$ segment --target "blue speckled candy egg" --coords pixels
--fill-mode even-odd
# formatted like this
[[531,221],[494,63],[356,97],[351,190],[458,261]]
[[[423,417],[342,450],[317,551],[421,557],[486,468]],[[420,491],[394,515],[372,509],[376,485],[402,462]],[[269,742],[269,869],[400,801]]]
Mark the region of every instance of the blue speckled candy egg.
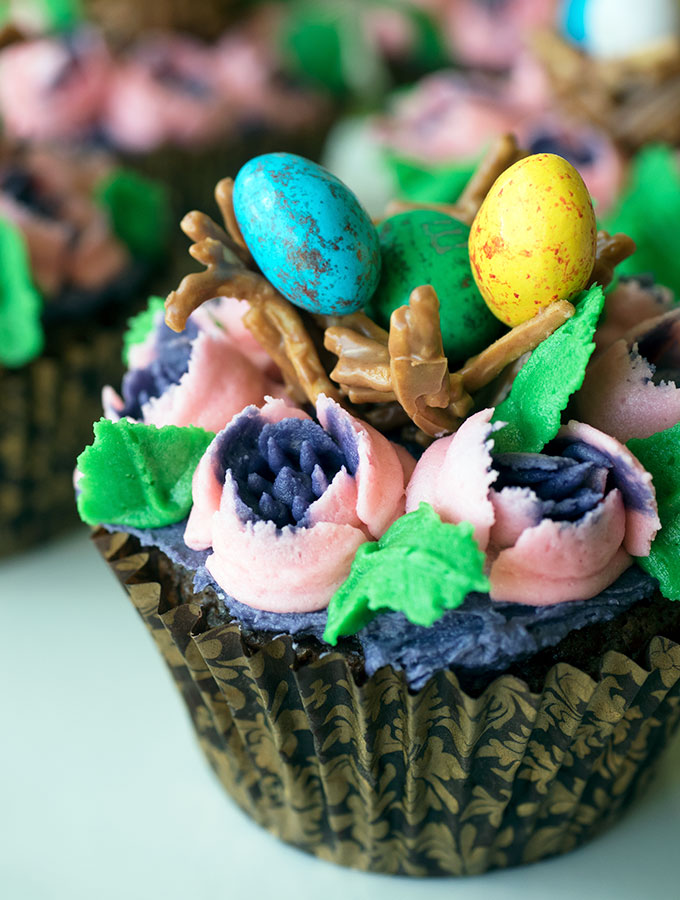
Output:
[[668,39],[680,31],[680,4],[676,0],[599,0],[565,0],[562,6],[562,21],[564,33],[593,56],[599,58],[618,58],[641,51],[646,47]]
[[272,153],[255,157],[242,167],[235,180],[233,195],[234,212],[246,244],[261,270],[274,287],[295,305],[314,313],[344,315],[361,309],[374,293],[380,276],[380,245],[377,232],[368,215],[352,192],[332,174],[317,164],[298,156],[286,153]]

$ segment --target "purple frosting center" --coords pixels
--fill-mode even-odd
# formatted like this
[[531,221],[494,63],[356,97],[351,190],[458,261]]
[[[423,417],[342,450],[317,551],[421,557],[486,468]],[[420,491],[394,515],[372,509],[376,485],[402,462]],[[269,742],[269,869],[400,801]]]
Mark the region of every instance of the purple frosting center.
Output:
[[147,367],[129,370],[123,377],[122,386],[122,394],[124,405],[120,415],[142,420],[142,406],[151,399],[160,397],[171,386],[178,383],[188,369],[193,343],[199,332],[195,324],[189,321],[184,331],[179,335],[162,322],[156,330],[155,358]]
[[339,417],[334,418],[332,427],[327,430],[311,419],[288,418],[276,423],[268,423],[256,410],[243,413],[219,436],[215,456],[218,482],[222,483],[228,470],[236,483],[238,513],[244,521],[273,521],[278,528],[308,525],[308,511],[311,504],[323,495],[335,476],[343,468],[354,475],[358,462],[354,432],[343,428]]
[[560,456],[529,453],[506,453],[494,455],[493,460],[498,477],[493,486],[498,491],[506,487],[519,487],[531,489],[540,502],[542,517],[558,521],[576,521],[593,509],[603,500],[610,486],[610,474],[615,465],[608,457],[580,440],[567,445]]

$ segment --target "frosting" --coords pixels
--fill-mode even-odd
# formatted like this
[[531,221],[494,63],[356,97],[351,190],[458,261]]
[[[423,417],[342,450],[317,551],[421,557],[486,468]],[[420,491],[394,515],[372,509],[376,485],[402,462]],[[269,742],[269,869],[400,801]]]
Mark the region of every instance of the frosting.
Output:
[[82,138],[92,131],[104,106],[113,66],[112,60],[102,38],[91,29],[83,29],[58,37],[46,37],[11,45],[0,52],[0,108],[4,128],[11,137],[20,139],[41,140]]
[[[103,405],[106,416],[112,419],[127,417],[160,427],[167,425],[194,425],[217,432],[247,405],[263,403],[265,396],[281,394],[282,386],[275,374],[269,375],[247,356],[248,347],[235,342],[230,332],[219,327],[208,309],[195,321],[191,320],[183,333],[179,336],[164,323],[161,308],[154,313],[152,307],[146,317],[146,336],[129,347],[130,368],[123,379],[121,397],[110,386],[103,390]],[[256,353],[259,362],[261,348]],[[139,327],[138,323],[133,326],[136,332]]]
[[472,522],[479,547],[487,552],[492,600],[540,605],[593,597],[614,581],[632,562],[631,555],[647,556],[659,523],[651,477],[625,448],[612,438],[587,426],[573,423],[563,429],[554,445],[561,455],[525,453],[491,454],[492,410],[485,410],[469,418],[453,436],[437,441],[421,456],[407,489],[406,510],[413,510],[422,502],[429,502],[445,522]]
[[[240,414],[216,437],[196,469],[194,480],[194,502],[185,533],[185,542],[193,549],[213,548],[206,565],[216,582],[228,593],[260,609],[300,612],[323,608],[347,576],[357,548],[370,536],[379,537],[403,511],[404,474],[399,458],[390,443],[372,428],[355,420],[331,400],[321,396],[317,407],[318,425],[300,410],[291,419],[291,411],[280,401],[271,401],[260,410],[250,407]],[[272,569],[278,574],[274,581],[270,576]]]
[[84,522],[94,524],[104,521],[116,524],[141,528],[160,527],[180,521],[185,518],[191,506],[191,481],[198,461],[214,434],[193,427],[181,428],[170,426],[162,430],[123,419],[115,423],[102,418],[94,427],[95,441],[78,457],[77,466],[78,511]]
[[[658,479],[616,438],[582,422],[563,423],[568,402],[577,405],[606,296],[595,284],[568,303],[558,285],[555,304],[519,325],[452,372],[443,350],[439,301],[432,286],[419,284],[383,330],[365,311],[339,315],[300,313],[252,263],[247,216],[259,200],[242,187],[234,215],[233,182],[223,181],[216,193],[225,228],[197,212],[184,221],[194,255],[206,268],[186,278],[166,302],[166,327],[157,306],[135,321],[127,345],[130,368],[119,399],[109,393],[110,412],[121,420],[101,426],[119,436],[144,428],[118,467],[157,492],[148,502],[136,495],[113,517],[91,474],[105,458],[100,438],[82,459],[84,495],[99,505],[97,519],[136,533],[193,571],[196,591],[211,586],[245,628],[313,637],[331,643],[355,634],[369,673],[385,661],[406,667],[410,685],[444,665],[459,665],[471,671],[495,671],[560,641],[572,628],[612,618],[655,590],[635,561],[656,576],[675,542],[672,508],[657,509]],[[218,433],[213,437],[189,428],[177,478],[182,487],[175,507],[166,508],[166,483],[157,488],[161,444],[190,420]],[[510,166],[518,156],[516,144],[505,141],[467,189],[457,209],[470,221],[495,178],[495,168]],[[608,276],[625,251],[625,236],[598,236],[596,272]],[[279,396],[247,404],[237,363],[239,353],[251,368],[247,384],[278,380]],[[672,364],[664,332],[642,330],[640,342],[664,370]],[[615,296],[609,305],[611,336],[630,313]],[[564,173],[561,162],[533,198],[541,202]],[[662,450],[648,450],[654,466],[667,457],[677,436],[673,432]],[[583,286],[591,276],[592,259],[581,262]],[[506,394],[495,408],[485,407],[484,396]],[[599,360],[607,356],[606,333],[600,336]],[[149,441],[150,465],[146,468],[140,446]],[[673,576],[658,579],[670,596]],[[320,347],[338,356],[333,368]],[[649,308],[647,297],[639,299],[640,316]],[[532,230],[528,212],[518,229]],[[148,531],[138,525],[146,507]],[[154,430],[151,423],[175,422]],[[341,206],[345,188],[334,195]]]
[[221,40],[205,43],[185,35],[160,32],[139,38],[133,45],[116,52],[108,49],[102,37],[94,29],[80,26],[63,34],[22,41],[0,51],[0,114],[9,137],[33,140],[104,141],[118,150],[130,153],[145,153],[167,144],[193,148],[256,126],[286,130],[309,126],[324,113],[323,104],[316,96],[282,80],[268,33],[245,29],[231,31]]
[[577,398],[577,409],[583,420],[623,441],[633,438],[646,438],[675,424],[680,420],[680,353],[678,349],[680,338],[680,308],[675,308],[661,316],[644,320],[608,346],[589,366],[583,388]]

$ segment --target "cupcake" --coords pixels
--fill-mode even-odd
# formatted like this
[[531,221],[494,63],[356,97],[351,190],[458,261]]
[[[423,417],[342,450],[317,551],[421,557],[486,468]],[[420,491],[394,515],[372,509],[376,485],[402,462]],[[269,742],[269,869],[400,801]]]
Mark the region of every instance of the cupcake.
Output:
[[[542,74],[531,58],[525,55],[517,59],[511,73],[502,75],[444,69],[432,74],[391,97],[382,112],[336,125],[330,133],[324,152],[324,163],[353,187],[376,215],[383,213],[387,201],[395,197],[420,202],[455,202],[484,154],[499,133],[514,132],[531,152],[552,152],[563,156],[579,170],[595,201],[598,214],[606,214],[617,201],[626,175],[624,159],[603,129],[571,119],[560,119],[553,113],[551,94]],[[356,165],[359,154],[365,165]]]
[[[522,157],[515,144],[496,146],[455,207],[410,209],[374,226],[352,193],[324,169],[289,153],[260,156],[216,188],[225,228],[196,211],[182,224],[205,271],[188,275],[165,302],[165,326],[158,303],[134,322],[125,342],[129,368],[120,391],[106,390],[94,442],[77,460],[78,507],[98,546],[146,622],[178,683],[209,761],[235,802],[269,831],[320,858],[373,871],[417,876],[471,874],[533,861],[572,849],[615,820],[645,783],[680,714],[680,609],[677,605],[675,510],[678,422],[625,444],[610,433],[574,417],[615,266],[633,249],[624,235],[597,234],[590,197],[574,168],[552,153]],[[638,282],[640,321],[657,312],[658,290]],[[600,336],[602,359],[625,302],[620,297],[607,308],[610,338]],[[386,329],[375,318],[394,303]]]
[[174,199],[178,216],[211,199],[212,186],[225,170],[236,169],[255,151],[268,149],[274,140],[317,155],[329,120],[329,107],[321,97],[286,75],[276,49],[275,27],[260,15],[222,31],[215,31],[209,40],[172,30],[142,32],[123,47],[111,46],[92,25],[76,24],[68,31],[44,35],[16,43],[0,51],[0,109],[4,130],[12,140],[47,141],[64,146],[104,147],[141,173],[165,181]]
[[3,300],[0,312],[0,370],[3,437],[0,447],[0,531],[3,555],[31,545],[78,521],[72,511],[72,457],[88,433],[92,413],[96,413],[101,386],[121,372],[120,341],[126,318],[133,312],[146,282],[163,256],[168,213],[163,189],[115,166],[103,155],[58,153],[43,148],[3,145],[0,157],[0,223],[3,251]]

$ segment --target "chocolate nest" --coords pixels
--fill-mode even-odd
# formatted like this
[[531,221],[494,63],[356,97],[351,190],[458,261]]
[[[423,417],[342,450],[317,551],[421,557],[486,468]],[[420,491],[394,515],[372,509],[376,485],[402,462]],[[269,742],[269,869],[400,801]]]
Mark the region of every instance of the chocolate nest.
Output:
[[[475,395],[507,373],[514,374],[518,362],[574,314],[573,304],[561,299],[507,333],[452,372],[444,352],[439,321],[439,301],[431,285],[418,286],[411,292],[409,302],[392,313],[388,332],[361,311],[343,317],[315,315],[300,310],[280,294],[256,267],[241,234],[232,207],[233,179],[225,178],[216,185],[215,196],[224,224],[220,225],[207,215],[195,210],[184,217],[180,227],[193,242],[189,254],[205,267],[204,271],[187,275],[166,300],[166,322],[174,331],[182,331],[190,314],[204,302],[220,296],[234,297],[250,305],[242,321],[279,367],[293,402],[315,404],[320,393],[332,398],[359,417],[388,433],[399,429],[404,437],[427,445],[433,438],[454,432],[475,406]],[[434,208],[470,225],[490,188],[504,170],[526,155],[511,135],[504,135],[492,146],[455,204],[418,205],[395,202],[388,207],[387,215],[415,208]],[[628,236],[600,231],[597,236],[596,261],[589,283],[606,286],[611,280],[615,266],[633,252],[636,246]]]

